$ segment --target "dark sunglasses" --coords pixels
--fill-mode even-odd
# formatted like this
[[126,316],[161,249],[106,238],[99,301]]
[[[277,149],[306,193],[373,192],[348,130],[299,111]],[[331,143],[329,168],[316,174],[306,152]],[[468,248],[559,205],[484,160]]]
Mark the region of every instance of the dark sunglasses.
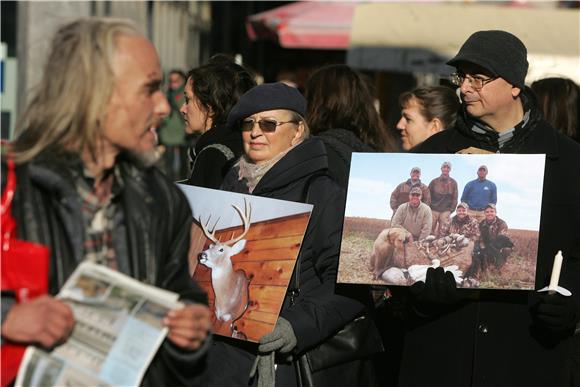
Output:
[[410,195],[413,196],[417,196],[418,197],[422,195],[420,194],[414,193]]
[[262,131],[266,133],[270,133],[275,132],[277,127],[287,123],[291,123],[298,124],[300,121],[293,120],[281,122],[275,120],[269,119],[262,119],[258,121],[251,119],[246,119],[241,122],[241,131],[251,131],[257,122]]

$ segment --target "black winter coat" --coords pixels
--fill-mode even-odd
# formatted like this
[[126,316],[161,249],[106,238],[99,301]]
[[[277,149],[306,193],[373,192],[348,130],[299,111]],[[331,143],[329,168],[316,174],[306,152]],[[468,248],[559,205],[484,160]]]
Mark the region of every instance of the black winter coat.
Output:
[[217,189],[221,186],[223,180],[227,173],[242,154],[242,145],[241,132],[238,130],[230,130],[224,125],[216,125],[201,136],[196,143],[194,147],[189,150],[192,161],[192,171],[190,177],[187,181],[187,184],[201,187]]
[[[420,320],[406,332],[400,376],[400,386],[431,386],[460,387],[471,386],[516,387],[521,386],[558,387],[579,386],[580,380],[571,381],[572,372],[579,373],[573,364],[573,350],[579,356],[578,339],[574,345],[571,336],[556,338],[533,327],[530,308],[537,300],[536,292],[522,291],[480,290],[470,295],[477,300],[464,300],[442,316]],[[526,110],[531,109],[530,121],[523,127],[517,127],[515,142],[511,142],[509,153],[531,154],[536,153],[546,154],[546,160],[536,278],[536,290],[547,286],[554,257],[558,250],[562,250],[565,260],[559,284],[570,290],[575,298],[578,316],[580,316],[580,174],[580,145],[558,133],[543,119],[535,108],[528,106]],[[453,153],[471,146],[498,152],[494,139],[483,138],[471,131],[469,119],[462,115],[455,129],[435,134],[413,150],[420,153]],[[456,292],[461,296],[473,291],[462,289]]]
[[373,148],[363,142],[351,131],[343,129],[330,129],[316,135],[324,144],[326,148],[330,173],[337,183],[342,187],[347,188],[351,161],[351,156],[353,152],[376,152]]
[[[127,262],[118,265],[129,269],[125,274],[146,283],[179,293],[182,299],[207,304],[207,297],[189,276],[187,257],[192,219],[188,203],[182,192],[156,168],[142,169],[127,161],[120,161],[121,174],[124,185],[118,198],[123,209],[126,255],[118,254],[119,258],[126,257]],[[55,295],[83,258],[83,224],[80,199],[77,193],[70,173],[71,163],[81,165],[77,157],[59,159],[46,155],[32,162],[16,166],[17,185],[12,207],[12,213],[17,223],[17,237],[50,246],[49,292]],[[143,386],[180,385],[194,386],[200,373],[200,360],[209,347],[210,343],[195,352],[184,352],[166,340],[153,360],[142,382]],[[2,163],[3,188],[7,167]]]
[[[345,197],[344,191],[329,177],[326,152],[322,143],[315,138],[305,141],[289,152],[265,174],[253,191],[253,195],[313,204],[314,208],[300,253],[300,293],[294,305],[290,305],[288,293],[280,315],[290,322],[298,341],[294,353],[299,355],[312,348],[335,333],[364,311],[364,289],[349,286],[339,290],[336,283]],[[231,340],[216,341],[208,360],[211,380],[205,382],[209,386],[247,386],[248,374],[256,353],[256,347]],[[372,366],[368,361],[356,361],[319,372],[317,386],[338,386],[357,385],[372,386],[374,378]],[[276,374],[276,383],[280,386],[292,386],[295,382],[293,365],[279,363]],[[238,181],[238,171],[235,167],[226,177],[222,188],[233,192],[248,193],[245,181]],[[289,288],[293,287],[296,273],[292,274]],[[340,294],[342,289],[348,291],[348,296]],[[353,294],[360,290],[361,295],[353,298]]]

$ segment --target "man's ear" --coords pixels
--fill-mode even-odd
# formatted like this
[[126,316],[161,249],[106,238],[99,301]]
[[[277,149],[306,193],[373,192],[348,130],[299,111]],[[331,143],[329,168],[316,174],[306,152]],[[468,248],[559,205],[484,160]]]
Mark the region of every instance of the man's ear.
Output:
[[444,126],[442,122],[439,118],[434,118],[429,122],[428,126],[430,133],[434,134],[440,132],[444,129]]
[[518,97],[519,97],[520,94],[522,90],[519,87],[513,86],[511,90],[512,96],[514,99]]

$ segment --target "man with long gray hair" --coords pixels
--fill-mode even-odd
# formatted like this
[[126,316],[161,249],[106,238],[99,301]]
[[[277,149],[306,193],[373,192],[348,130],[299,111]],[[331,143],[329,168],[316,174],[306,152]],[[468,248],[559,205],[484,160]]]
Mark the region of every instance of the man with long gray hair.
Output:
[[[206,296],[189,277],[187,257],[192,219],[190,209],[183,194],[151,164],[156,161],[156,127],[170,108],[160,88],[162,74],[156,48],[128,21],[92,18],[75,21],[62,27],[56,32],[41,82],[24,114],[20,135],[7,147],[7,153],[15,163],[17,184],[11,213],[16,218],[18,238],[47,245],[50,250],[49,293],[54,295],[81,261],[86,260],[104,265],[149,284],[179,293],[186,306],[168,313],[163,322],[170,331],[145,376],[143,386],[194,385],[199,369],[198,361],[208,346],[210,319]],[[75,323],[70,307],[51,296],[43,296],[24,303],[18,303],[2,291],[2,339],[49,348],[68,340]],[[2,160],[2,187],[4,192],[7,164]]]

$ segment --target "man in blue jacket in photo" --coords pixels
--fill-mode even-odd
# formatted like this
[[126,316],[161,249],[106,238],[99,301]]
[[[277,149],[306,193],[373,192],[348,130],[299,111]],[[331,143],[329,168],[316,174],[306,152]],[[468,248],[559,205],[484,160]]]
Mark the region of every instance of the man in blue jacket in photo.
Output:
[[480,222],[485,218],[484,209],[489,204],[497,204],[497,188],[494,182],[487,179],[488,170],[485,165],[481,165],[477,171],[478,178],[467,183],[464,188],[461,198],[461,202],[467,203],[469,207],[468,215],[475,218]]

